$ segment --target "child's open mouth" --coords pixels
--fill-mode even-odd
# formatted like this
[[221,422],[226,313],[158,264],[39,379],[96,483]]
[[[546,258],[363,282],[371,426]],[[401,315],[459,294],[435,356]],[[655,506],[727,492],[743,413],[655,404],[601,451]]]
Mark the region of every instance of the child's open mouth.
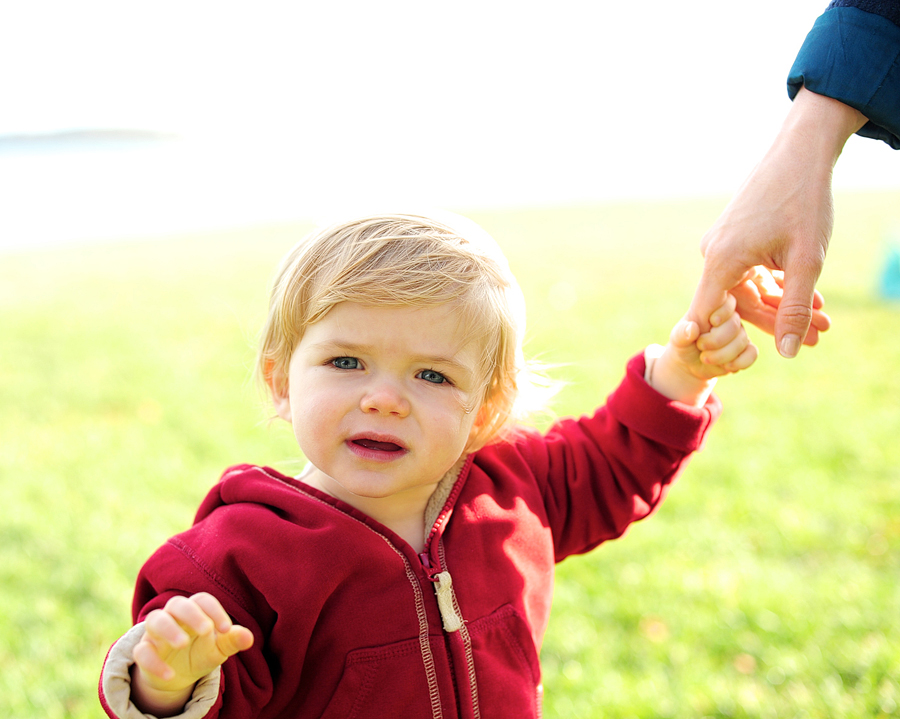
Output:
[[367,436],[363,435],[349,438],[346,443],[352,452],[363,459],[378,461],[390,461],[403,456],[408,452],[407,448],[396,439],[388,436]]
[[386,442],[363,438],[361,439],[352,440],[353,443],[366,449],[375,450],[385,452],[398,452],[403,451],[403,448],[399,445],[393,442]]

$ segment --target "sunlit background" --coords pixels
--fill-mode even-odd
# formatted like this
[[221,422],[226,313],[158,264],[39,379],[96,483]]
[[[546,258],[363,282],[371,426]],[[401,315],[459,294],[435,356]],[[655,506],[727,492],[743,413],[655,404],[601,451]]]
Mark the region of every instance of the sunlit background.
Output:
[[[760,0],[754,3],[700,2],[432,2],[132,2],[86,0],[7,4],[0,27],[0,247],[18,247],[72,240],[132,236],[309,218],[359,205],[436,205],[461,209],[565,204],[626,199],[731,195],[765,150],[789,106],[784,79],[799,46],[825,0]],[[837,170],[838,190],[899,187],[897,159],[884,144],[853,137]]]

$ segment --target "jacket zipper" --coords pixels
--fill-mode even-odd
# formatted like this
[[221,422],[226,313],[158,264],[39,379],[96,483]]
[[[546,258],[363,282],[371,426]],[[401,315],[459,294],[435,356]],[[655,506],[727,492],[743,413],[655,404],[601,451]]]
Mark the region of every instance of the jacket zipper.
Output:
[[[472,715],[474,719],[481,719],[477,682],[471,638],[461,613],[457,598],[452,585],[452,578],[446,568],[447,564],[443,542],[438,538],[438,556],[440,563],[445,569],[438,576],[439,582],[435,585],[445,631],[458,637],[461,643],[465,661]],[[442,603],[442,591],[444,595],[443,603],[448,606],[446,617],[445,609]]]
[[[404,565],[405,573],[413,591],[415,606],[419,628],[419,639],[420,651],[425,670],[433,719],[443,719],[442,709],[436,668],[429,638],[429,628],[426,605],[420,581],[407,555],[393,544],[389,538],[372,527],[338,507],[328,504],[333,508],[352,520],[360,523],[383,540],[400,558]],[[267,473],[270,478],[320,502],[321,500],[293,485],[286,482],[280,478]],[[426,568],[429,564],[426,552],[418,556]],[[435,581],[430,571],[427,576],[431,581]]]

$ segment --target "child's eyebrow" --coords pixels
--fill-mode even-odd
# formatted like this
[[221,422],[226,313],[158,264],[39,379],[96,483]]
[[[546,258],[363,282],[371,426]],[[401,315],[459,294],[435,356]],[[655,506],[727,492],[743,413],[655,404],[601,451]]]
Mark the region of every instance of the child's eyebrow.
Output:
[[339,353],[356,354],[367,354],[373,349],[369,346],[356,343],[339,340],[327,340],[311,344],[309,349]]

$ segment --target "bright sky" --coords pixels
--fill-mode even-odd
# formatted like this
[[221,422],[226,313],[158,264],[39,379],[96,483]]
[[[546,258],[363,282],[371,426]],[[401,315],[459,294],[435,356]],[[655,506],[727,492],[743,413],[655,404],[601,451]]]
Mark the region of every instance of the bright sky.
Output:
[[[116,0],[32,1],[8,4],[0,28],[0,134],[91,127],[133,127],[172,131],[183,135],[213,176],[284,196],[364,198],[372,203],[395,197],[453,206],[733,193],[768,145],[789,106],[784,79],[801,42],[827,0],[675,1],[476,1],[222,2],[175,0],[135,3]],[[835,187],[900,186],[900,159],[884,144],[853,138],[837,170]]]

